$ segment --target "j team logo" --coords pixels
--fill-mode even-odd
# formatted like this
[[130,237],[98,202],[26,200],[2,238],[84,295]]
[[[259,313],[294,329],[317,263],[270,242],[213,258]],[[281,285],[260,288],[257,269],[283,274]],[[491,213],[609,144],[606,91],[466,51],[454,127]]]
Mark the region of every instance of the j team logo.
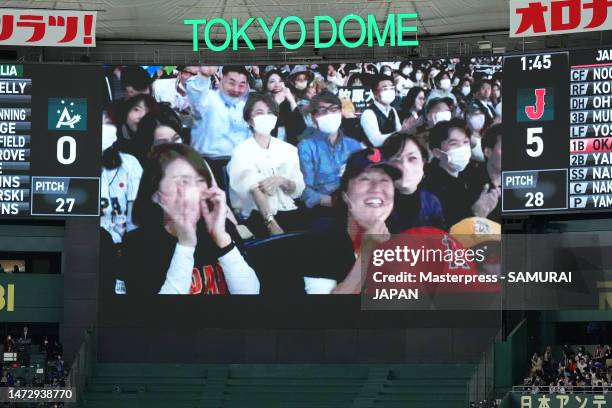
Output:
[[554,88],[519,88],[517,94],[517,122],[548,121],[554,120]]
[[48,107],[48,130],[70,130],[83,131],[87,130],[87,99],[83,98],[49,98]]

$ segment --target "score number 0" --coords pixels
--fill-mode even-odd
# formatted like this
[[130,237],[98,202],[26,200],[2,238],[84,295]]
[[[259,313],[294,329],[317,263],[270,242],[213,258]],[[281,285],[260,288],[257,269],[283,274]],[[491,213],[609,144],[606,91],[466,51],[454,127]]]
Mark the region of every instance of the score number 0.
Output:
[[[527,145],[532,146],[525,149],[527,154],[532,158],[538,157],[542,154],[544,147],[544,141],[540,135],[544,132],[542,127],[536,127],[534,128],[527,128]],[[524,195],[527,200],[525,207],[540,207],[544,205],[544,196],[542,192],[537,192],[535,193],[529,192]]]
[[[59,163],[63,165],[71,165],[76,159],[76,140],[71,136],[61,136],[57,142],[56,157]],[[73,207],[75,202],[75,198],[57,198],[56,201],[57,205],[55,212],[57,213],[72,212]],[[68,154],[66,157],[65,150],[66,145],[68,148]]]

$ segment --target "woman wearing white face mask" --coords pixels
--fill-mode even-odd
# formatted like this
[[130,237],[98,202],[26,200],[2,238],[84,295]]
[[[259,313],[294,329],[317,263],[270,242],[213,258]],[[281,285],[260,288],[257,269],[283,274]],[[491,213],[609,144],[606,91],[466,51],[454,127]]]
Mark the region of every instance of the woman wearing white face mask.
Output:
[[398,73],[395,79],[396,88],[399,96],[402,98],[405,98],[411,88],[416,86],[410,77],[413,71],[412,63],[408,61],[404,61],[399,65]]
[[435,83],[436,89],[433,89],[430,93],[427,100],[429,101],[434,99],[443,98],[451,98],[454,105],[457,101],[455,96],[452,92],[452,85],[451,76],[445,71],[440,71],[435,77]]
[[244,119],[252,129],[253,136],[237,145],[228,166],[231,203],[235,210],[239,211],[241,216],[246,219],[245,224],[254,235],[258,237],[282,233],[286,230],[296,230],[301,228],[303,221],[295,201],[302,193],[305,187],[296,148],[288,143],[272,137],[271,132],[277,123],[278,106],[270,96],[265,94],[253,94],[247,102],[244,111]]
[[419,68],[417,69],[412,74],[411,79],[414,84],[414,86],[417,86],[422,88],[426,90],[430,89],[429,85],[428,84],[427,78],[423,70],[424,69]]
[[472,92],[472,84],[469,78],[464,78],[454,90],[453,92],[459,104],[466,105],[471,98]]
[[[312,137],[302,140],[298,145],[301,170],[305,181],[306,186],[302,195],[302,199],[308,208],[317,208],[312,213],[327,213],[322,207],[332,207],[332,194],[338,189],[346,162],[352,153],[362,149],[362,145],[356,140],[345,135],[340,128],[342,121],[342,111],[340,99],[327,91],[314,97],[311,103],[310,109],[312,117],[318,128],[319,132]],[[316,217],[321,214],[312,214]]]
[[485,159],[481,144],[482,139],[482,135],[484,131],[485,119],[485,114],[478,105],[473,104],[468,107],[466,114],[466,121],[468,128],[470,131],[470,143],[472,151],[472,160],[481,163],[485,161]]
[[472,212],[471,191],[470,187],[472,167],[468,167],[471,156],[470,141],[463,120],[457,119],[440,122],[429,131],[429,147],[433,154],[434,159],[427,167],[425,172],[424,187],[436,195],[441,202],[447,224],[452,225],[463,219],[474,215]]

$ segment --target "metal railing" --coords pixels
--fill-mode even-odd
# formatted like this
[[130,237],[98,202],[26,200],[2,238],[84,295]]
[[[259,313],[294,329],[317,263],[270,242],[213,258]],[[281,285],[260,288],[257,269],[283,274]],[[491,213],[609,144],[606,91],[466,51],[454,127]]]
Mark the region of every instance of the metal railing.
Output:
[[484,351],[468,384],[467,391],[469,402],[480,401],[488,399],[492,392],[494,387],[495,354],[495,344],[501,340],[501,329],[496,335],[486,351]]
[[513,386],[511,392],[519,394],[600,394],[612,392],[612,386],[563,386],[562,389],[558,386]]
[[80,406],[83,400],[83,396],[87,385],[88,378],[93,376],[97,358],[97,337],[94,329],[89,329],[86,333],[82,344],[75,356],[68,373],[66,384],[67,387],[74,387],[76,391],[76,406]]

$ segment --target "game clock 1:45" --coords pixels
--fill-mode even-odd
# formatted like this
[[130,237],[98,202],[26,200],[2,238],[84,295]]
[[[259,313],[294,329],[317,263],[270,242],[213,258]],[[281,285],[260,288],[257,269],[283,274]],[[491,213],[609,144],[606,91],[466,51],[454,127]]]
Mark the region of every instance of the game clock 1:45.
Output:
[[525,56],[521,57],[522,67],[522,71],[541,70],[546,70],[551,68],[552,64],[551,55],[536,55],[532,56]]

